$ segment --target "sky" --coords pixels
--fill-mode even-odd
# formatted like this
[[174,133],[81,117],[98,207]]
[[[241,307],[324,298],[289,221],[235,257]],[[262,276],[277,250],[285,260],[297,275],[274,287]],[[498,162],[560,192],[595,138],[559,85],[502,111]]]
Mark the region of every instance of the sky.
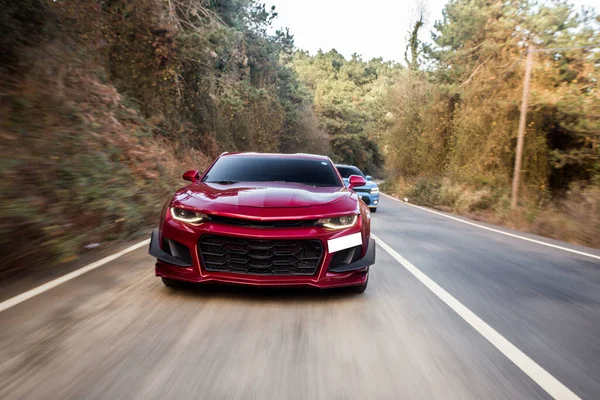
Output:
[[[294,36],[296,46],[313,54],[320,49],[327,51],[333,48],[347,57],[356,52],[366,58],[382,57],[386,60],[403,61],[406,40],[411,23],[417,18],[417,4],[424,3],[426,11],[426,25],[422,35],[423,40],[429,40],[429,32],[435,21],[441,19],[443,7],[448,0],[419,0],[415,1],[397,0],[263,0],[268,6],[275,5],[279,16],[274,22],[275,28],[288,27]],[[600,12],[600,0],[571,0],[577,5],[593,6]]]

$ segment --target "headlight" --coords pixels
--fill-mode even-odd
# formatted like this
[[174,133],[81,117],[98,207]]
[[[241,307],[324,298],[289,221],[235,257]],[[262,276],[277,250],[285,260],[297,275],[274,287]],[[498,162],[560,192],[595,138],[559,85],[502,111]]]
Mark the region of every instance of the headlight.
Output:
[[373,187],[370,191],[371,194],[375,194],[379,193],[379,190],[376,186],[374,189]]
[[209,220],[209,217],[205,214],[186,209],[175,207],[173,207],[170,209],[172,217],[176,220],[194,225],[198,225],[205,221]]
[[338,217],[321,219],[317,220],[317,225],[321,226],[328,229],[342,229],[347,228],[353,226],[357,222],[358,216],[357,214],[347,215]]

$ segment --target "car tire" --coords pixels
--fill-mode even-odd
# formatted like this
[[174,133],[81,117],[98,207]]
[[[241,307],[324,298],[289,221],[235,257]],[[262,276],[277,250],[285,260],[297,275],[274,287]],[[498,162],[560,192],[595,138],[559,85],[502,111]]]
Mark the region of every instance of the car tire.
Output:
[[368,278],[364,283],[360,285],[352,286],[348,288],[350,293],[362,294],[363,293],[366,291],[368,284]]
[[180,282],[172,279],[166,278],[162,277],[164,278],[161,278],[163,283],[166,287],[175,288],[180,286]]
[[376,206],[375,208],[370,208],[370,212],[375,213],[377,210]]

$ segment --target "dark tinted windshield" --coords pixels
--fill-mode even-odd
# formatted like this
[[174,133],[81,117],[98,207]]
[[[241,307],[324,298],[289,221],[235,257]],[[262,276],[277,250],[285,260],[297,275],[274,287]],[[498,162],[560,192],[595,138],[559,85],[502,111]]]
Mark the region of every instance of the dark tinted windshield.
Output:
[[342,183],[335,172],[333,165],[328,161],[320,160],[283,157],[259,156],[223,156],[215,163],[204,178],[203,182],[220,182],[224,183],[247,182],[287,182],[298,183],[315,186],[328,186],[341,187]]
[[349,178],[351,174],[352,175],[358,175],[364,177],[364,175],[359,169],[355,167],[345,166],[336,166],[340,174],[343,178]]

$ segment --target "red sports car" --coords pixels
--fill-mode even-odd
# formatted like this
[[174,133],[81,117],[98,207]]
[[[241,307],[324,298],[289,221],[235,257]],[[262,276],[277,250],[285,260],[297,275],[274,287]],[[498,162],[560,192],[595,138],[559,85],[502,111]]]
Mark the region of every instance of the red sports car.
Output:
[[199,171],[188,171],[182,177],[192,183],[178,190],[170,201],[165,204],[161,215],[160,226],[152,232],[149,253],[157,259],[155,272],[167,286],[175,286],[179,281],[196,282],[217,282],[261,286],[310,286],[320,288],[347,287],[360,294],[367,288],[369,268],[375,261],[375,242],[370,237],[370,210],[351,189],[356,186],[365,186],[365,179],[360,176],[350,176],[348,189],[331,161],[327,156],[293,154],[223,153],[201,177]]

